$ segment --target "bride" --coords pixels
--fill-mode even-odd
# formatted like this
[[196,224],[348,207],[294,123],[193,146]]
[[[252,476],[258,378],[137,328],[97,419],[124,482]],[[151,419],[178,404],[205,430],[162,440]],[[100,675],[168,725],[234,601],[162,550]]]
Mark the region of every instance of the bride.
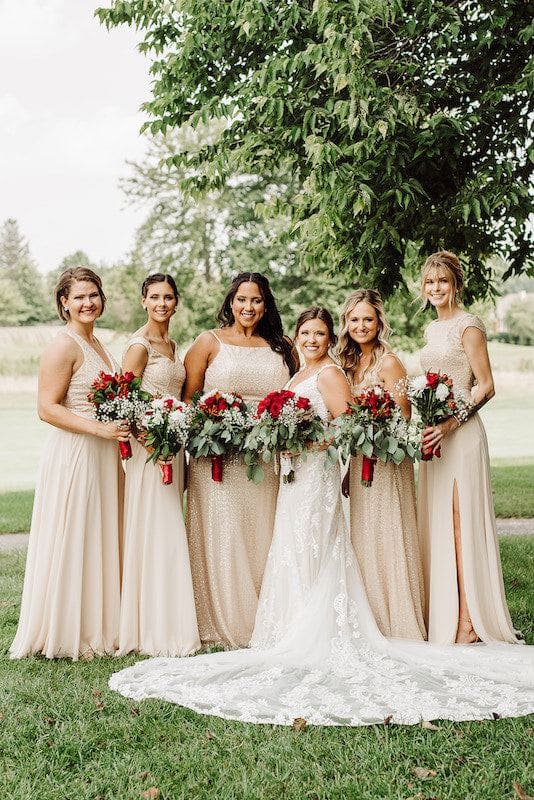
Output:
[[[388,721],[407,725],[433,719],[469,720],[524,715],[534,711],[534,647],[505,644],[440,646],[402,640],[389,641],[379,633],[367,601],[342,512],[339,467],[326,467],[324,453],[315,451],[296,465],[294,483],[280,484],[273,535],[250,648],[186,658],[159,658],[142,661],[110,677],[110,687],[133,699],[162,698],[201,713],[247,722],[291,725],[297,716],[317,725],[364,725]],[[308,398],[325,422],[342,412],[351,394],[344,375],[329,356],[329,349],[335,342],[332,318],[327,310],[313,307],[299,316],[296,339],[306,363],[287,387]]]

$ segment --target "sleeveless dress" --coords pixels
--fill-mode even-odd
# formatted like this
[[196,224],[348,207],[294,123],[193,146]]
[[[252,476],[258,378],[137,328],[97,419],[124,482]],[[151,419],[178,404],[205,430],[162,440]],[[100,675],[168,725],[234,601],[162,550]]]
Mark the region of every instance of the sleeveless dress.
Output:
[[[132,439],[132,457],[126,463],[124,554],[118,656],[134,651],[152,655],[187,655],[200,648],[188,548],[182,509],[183,481],[183,455],[181,451],[173,461],[173,484],[163,486],[160,468],[152,462],[147,462],[147,450],[136,441]],[[129,340],[128,345],[140,344],[147,350],[148,358],[142,378],[142,388],[154,395],[170,395],[179,398],[185,378],[185,370],[179,358],[176,343],[172,360],[157,351],[146,338],[136,335]]]
[[[441,643],[455,642],[458,620],[458,594],[453,519],[453,491],[455,481],[458,488],[464,580],[468,608],[474,629],[483,642],[516,642],[517,638],[509,614],[505,597],[492,496],[487,438],[480,416],[476,414],[443,440],[441,457],[420,464],[418,502],[420,532],[423,540],[425,579],[427,586],[428,609],[427,613],[429,641]],[[469,397],[474,383],[474,376],[462,344],[462,335],[469,326],[485,332],[483,324],[475,315],[463,312],[448,320],[434,320],[427,327],[425,333],[426,344],[420,353],[423,370],[442,371],[453,379],[453,392]]]
[[[266,465],[264,480],[258,486],[248,480],[240,455],[224,459],[223,480],[219,484],[211,479],[211,462],[209,458],[191,459],[187,503],[187,524],[196,607],[201,641],[206,644],[219,644],[232,647],[246,646],[250,640],[266,561],[272,536],[278,483],[273,466]],[[280,390],[288,380],[289,373],[281,355],[266,347],[242,347],[224,343],[212,332],[219,343],[219,351],[206,371],[203,392],[217,390],[240,393],[247,401],[258,401],[270,392]]]
[[[414,473],[413,464],[407,459],[399,465],[378,461],[375,466],[372,487],[361,486],[361,474],[363,455],[351,458],[350,473],[350,518],[351,540],[357,557],[368,599],[378,627],[384,636],[418,640],[427,638],[424,617],[424,584],[421,547],[418,534]],[[382,384],[379,377],[384,355],[375,366],[365,374],[363,382],[352,386],[354,396],[367,387]]]
[[[342,511],[339,466],[326,466],[324,453],[318,451],[295,463],[295,482],[280,485],[272,545],[268,560],[250,649],[213,653],[182,659],[148,659],[111,676],[109,687],[132,699],[161,698],[205,714],[246,722],[291,725],[299,716],[311,724],[357,726],[383,722],[387,718],[400,725],[440,718],[455,720],[494,719],[493,715],[518,716],[534,712],[534,647],[518,647],[505,644],[443,647],[403,640],[388,640],[379,633],[368,604]],[[309,397],[316,411],[327,421],[328,414],[314,375],[294,388],[299,394]]]
[[[117,646],[120,596],[120,528],[119,477],[120,463],[117,442],[88,434],[74,433],[54,427],[44,448],[37,479],[18,629],[10,650],[11,658],[18,658],[39,652],[48,658],[69,657],[73,659],[114,652]],[[83,338],[67,327],[60,335],[70,335],[83,351],[83,362],[71,379],[63,405],[76,415],[93,418],[93,407],[86,398],[91,385],[100,371],[110,372],[110,367]],[[110,363],[116,368],[113,358],[106,352]]]

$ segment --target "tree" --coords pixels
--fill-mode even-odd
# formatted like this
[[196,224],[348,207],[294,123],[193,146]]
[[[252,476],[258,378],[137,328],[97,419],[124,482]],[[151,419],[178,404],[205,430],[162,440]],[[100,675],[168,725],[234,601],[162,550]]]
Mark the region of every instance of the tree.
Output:
[[32,324],[50,319],[52,315],[52,305],[45,296],[43,280],[31,257],[28,245],[21,233],[16,220],[10,218],[5,221],[0,230],[0,271],[2,306],[0,313],[0,324]]
[[534,344],[534,295],[525,293],[525,297],[517,300],[511,304],[506,314],[505,321],[507,329],[513,340],[520,344]]
[[402,282],[403,271],[417,258],[443,245],[460,253],[467,263],[470,297],[486,295],[492,274],[486,257],[497,253],[510,260],[509,275],[528,270],[533,244],[527,221],[530,204],[528,189],[534,155],[528,133],[532,112],[528,87],[533,75],[529,51],[531,23],[528,5],[520,0],[360,0],[292,0],[282,3],[271,0],[183,0],[178,4],[147,0],[113,0],[110,7],[98,9],[97,14],[106,25],[134,24],[144,35],[139,49],[153,55],[153,99],[145,104],[153,134],[223,120],[220,136],[200,149],[180,152],[170,158],[169,163],[190,173],[181,186],[191,192],[218,190],[234,174],[290,175],[297,188],[292,197],[273,204],[273,211],[289,214],[302,265],[310,269],[323,265],[388,293]]

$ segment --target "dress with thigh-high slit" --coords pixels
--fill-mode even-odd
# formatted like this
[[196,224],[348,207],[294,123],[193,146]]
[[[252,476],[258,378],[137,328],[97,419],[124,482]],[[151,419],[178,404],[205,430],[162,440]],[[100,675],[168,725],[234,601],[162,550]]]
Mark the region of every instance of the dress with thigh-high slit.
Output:
[[[455,482],[458,493],[463,572],[468,611],[476,634],[485,642],[516,642],[517,638],[510,617],[505,598],[491,487],[488,445],[484,427],[478,413],[474,415],[442,441],[441,457],[420,464],[418,497],[419,525],[423,543],[429,641],[445,644],[455,641],[458,623],[459,605],[453,519],[453,496]],[[449,319],[431,321],[425,332],[426,344],[421,353],[422,368],[447,374],[453,381],[453,392],[469,398],[474,382],[474,375],[462,344],[462,335],[469,326],[485,332],[483,324],[477,317],[465,311]]]

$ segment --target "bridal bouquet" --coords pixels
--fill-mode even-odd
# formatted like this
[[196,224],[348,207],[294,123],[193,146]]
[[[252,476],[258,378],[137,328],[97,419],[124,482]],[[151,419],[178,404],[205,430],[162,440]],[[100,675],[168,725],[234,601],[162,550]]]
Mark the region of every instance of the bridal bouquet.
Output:
[[323,420],[314,411],[309,399],[286,390],[269,393],[258,405],[255,416],[256,423],[248,435],[245,444],[245,462],[248,466],[247,477],[254,482],[259,483],[265,475],[259,461],[269,463],[274,453],[281,453],[281,471],[284,483],[290,483],[294,480],[293,457],[306,454],[307,446],[312,443],[321,443],[325,440]]
[[[424,374],[404,381],[404,389],[410,401],[415,407],[424,426],[433,426],[443,419],[454,415],[461,418],[467,413],[468,405],[463,399],[455,397],[453,390],[453,381],[445,374],[428,371]],[[439,444],[436,448],[431,447],[422,450],[421,457],[422,461],[430,461],[435,455],[438,459],[441,455],[441,448]]]
[[[143,415],[138,424],[142,432],[144,445],[151,450],[147,461],[151,460],[155,462],[159,459],[166,460],[175,456],[188,441],[192,410],[187,404],[171,396],[160,398],[154,398],[149,402]],[[162,467],[162,480],[165,485],[171,484],[173,480],[173,472],[172,463],[164,463]]]
[[[151,399],[151,395],[141,389],[141,377],[135,377],[133,372],[109,374],[102,371],[91,385],[91,392],[87,395],[88,399],[95,407],[95,417],[102,422],[123,421],[134,422],[142,417],[147,402]],[[129,459],[132,455],[130,442],[118,442],[121,458],[124,460]]]
[[347,406],[347,410],[333,421],[331,426],[332,438],[332,445],[344,460],[361,452],[363,456],[361,476],[361,484],[367,487],[372,485],[374,474],[374,467],[378,459],[385,463],[391,461],[399,465],[405,458],[416,460],[419,450],[419,441],[417,431],[404,418],[399,408],[388,391],[379,386],[374,386],[365,389]]
[[238,394],[213,391],[202,395],[198,394],[193,397],[192,414],[189,441],[187,447],[190,454],[196,458],[203,457],[211,457],[212,469],[212,479],[217,482],[221,482],[223,473],[223,457],[242,449],[252,423],[251,417],[244,399]]

